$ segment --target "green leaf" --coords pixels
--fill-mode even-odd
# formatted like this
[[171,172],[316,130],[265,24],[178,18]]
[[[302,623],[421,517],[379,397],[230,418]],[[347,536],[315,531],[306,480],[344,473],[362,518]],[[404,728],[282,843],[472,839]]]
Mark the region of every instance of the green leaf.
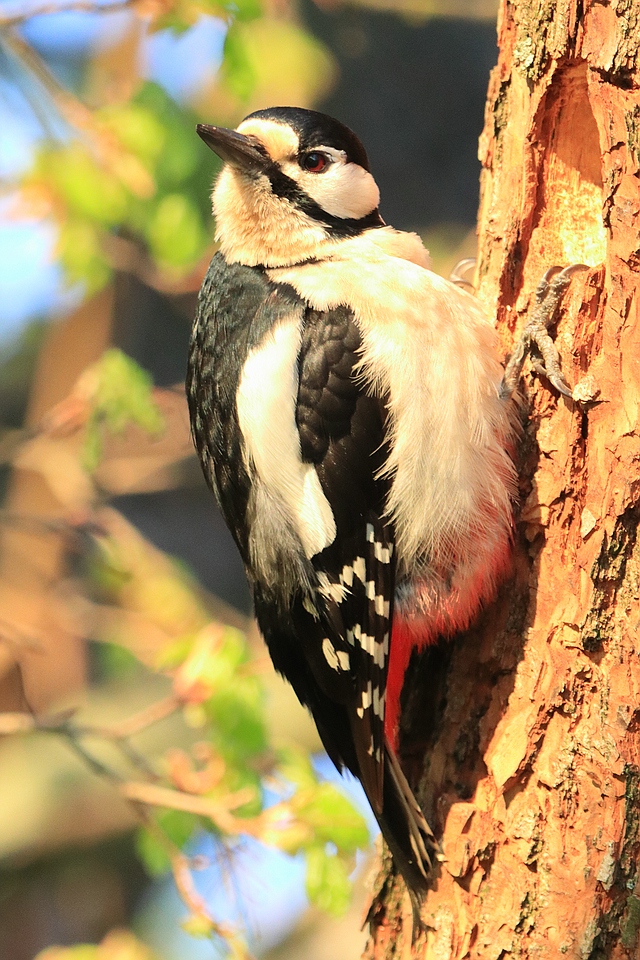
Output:
[[111,270],[101,250],[100,241],[101,234],[99,229],[88,221],[70,218],[61,225],[58,238],[58,253],[68,280],[73,283],[80,281],[84,283],[88,294],[96,292],[110,280]]
[[241,102],[247,102],[251,96],[255,87],[257,79],[256,72],[247,53],[246,46],[243,36],[232,26],[227,33],[224,45],[224,57],[220,72],[225,85]]
[[43,154],[42,161],[48,176],[62,195],[71,213],[85,217],[105,225],[115,225],[122,221],[126,213],[128,198],[127,191],[118,179],[106,169],[98,164],[78,141],[74,141],[66,148],[54,150],[48,150]]
[[153,383],[150,374],[119,349],[113,348],[105,352],[99,364],[99,384],[95,399],[95,406],[111,430],[120,432],[130,423],[135,423],[152,434],[162,430],[164,423],[162,416],[152,396]]
[[315,790],[318,785],[317,777],[309,757],[302,749],[291,746],[287,746],[279,751],[279,759],[278,770],[281,776],[300,790]]
[[152,877],[159,877],[168,872],[171,866],[169,858],[164,847],[153,834],[143,828],[137,833],[135,844],[136,852],[144,867],[148,874]]
[[158,433],[164,426],[163,418],[152,396],[152,380],[149,374],[118,349],[112,348],[105,352],[95,368],[96,382],[92,399],[92,408],[86,430],[83,462],[86,469],[90,471],[97,467],[101,453],[101,441],[100,428],[103,423],[114,433],[122,432],[129,424],[134,423],[150,433]]
[[89,557],[87,568],[94,588],[105,598],[111,601],[118,596],[120,592],[132,579],[132,575],[117,544],[112,538],[98,538],[96,542],[96,548]]
[[213,724],[215,742],[222,755],[236,763],[240,763],[264,751],[267,746],[267,739],[264,715],[264,699],[262,686],[255,676],[236,677],[233,682],[220,687],[205,704],[207,714]]
[[137,110],[146,114],[150,121],[162,131],[162,148],[154,154],[155,168],[155,176],[160,194],[179,185],[184,185],[186,180],[196,171],[200,162],[205,163],[205,157],[210,169],[210,155],[201,150],[201,144],[195,132],[196,117],[178,105],[159,84],[147,82],[138,91],[132,105]]
[[204,914],[191,914],[180,922],[181,928],[192,937],[200,939],[206,939],[210,938],[215,929],[215,925],[212,919]]
[[347,866],[340,857],[327,854],[323,846],[318,845],[310,848],[306,855],[306,891],[310,901],[321,909],[333,916],[340,916],[344,914],[350,903],[352,885],[349,878]]
[[268,827],[262,831],[258,837],[264,844],[274,847],[292,856],[308,849],[313,845],[313,838],[310,834],[310,828],[298,820],[292,820],[277,824],[275,828]]
[[[171,866],[170,859],[162,842],[158,840],[155,834],[142,827],[136,837],[136,851],[146,870],[153,877],[161,876],[170,870]],[[156,819],[158,824],[169,839],[182,850],[191,837],[198,823],[198,818],[192,814],[181,811],[169,810],[160,813]]]
[[222,640],[201,663],[199,667],[199,678],[214,692],[232,686],[236,681],[236,676],[239,668],[248,661],[248,652],[244,635],[239,630],[226,626],[223,632]]
[[339,850],[347,854],[354,853],[357,848],[364,849],[369,846],[369,835],[365,819],[355,808],[349,799],[332,784],[321,783],[310,798],[298,804],[295,796],[292,801],[292,807],[299,819],[312,827],[318,840],[335,844]]
[[229,14],[237,21],[246,21],[255,19],[261,15],[263,7],[261,0],[227,0],[224,5]]
[[84,468],[89,472],[93,472],[99,465],[102,454],[102,438],[100,424],[97,418],[92,416],[89,420],[86,427],[83,446],[82,461]]
[[100,641],[94,644],[97,659],[102,677],[108,680],[116,679],[131,678],[140,673],[140,662],[131,652],[124,647],[116,643]]
[[107,107],[100,111],[99,116],[107,128],[111,130],[123,146],[150,164],[154,163],[166,147],[166,132],[164,124],[150,109],[140,104],[131,102]]
[[200,158],[200,142],[195,134],[194,125],[189,123],[186,130],[183,125],[167,124],[167,132],[170,143],[170,148],[164,151],[158,159],[156,170],[156,178],[161,189],[171,189],[184,184],[197,168]]
[[159,652],[155,662],[158,670],[163,671],[170,671],[175,669],[185,661],[193,645],[193,635],[180,636],[162,648]]
[[159,824],[163,831],[176,846],[183,849],[187,842],[191,837],[198,823],[198,818],[193,814],[181,811],[173,810],[169,810],[161,813],[158,819]]
[[256,771],[243,764],[240,757],[229,757],[223,781],[224,791],[228,794],[250,789],[252,793],[251,797],[240,806],[234,809],[234,815],[240,817],[255,817],[263,811],[263,797],[260,776]]
[[[238,670],[247,660],[247,648],[244,635],[235,628],[210,625],[187,639],[189,644],[170,652],[168,661],[163,655],[163,663],[181,667],[179,674],[179,686],[187,695],[190,690],[204,701],[217,692],[236,683]],[[175,656],[183,653],[181,660]]]
[[236,22],[228,34],[225,47],[225,58],[220,73],[224,86],[242,101],[252,98],[262,102],[281,103],[312,102],[323,98],[329,91],[332,80],[336,75],[336,66],[329,51],[308,33],[287,20],[273,17],[262,17],[248,22]]
[[164,264],[175,267],[183,267],[191,264],[206,247],[208,239],[204,231],[199,211],[189,197],[181,193],[172,193],[163,197],[158,203],[145,232],[153,255]]

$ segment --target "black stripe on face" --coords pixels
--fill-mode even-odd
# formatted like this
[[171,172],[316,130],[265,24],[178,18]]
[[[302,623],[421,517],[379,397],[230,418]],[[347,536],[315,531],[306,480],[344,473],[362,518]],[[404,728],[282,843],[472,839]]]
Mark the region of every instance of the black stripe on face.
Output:
[[278,197],[287,200],[313,219],[325,224],[329,229],[329,233],[337,238],[349,237],[357,235],[368,228],[384,226],[384,222],[381,217],[377,208],[365,216],[359,219],[338,217],[327,212],[314,200],[300,188],[296,181],[284,174],[281,169],[274,164],[265,171],[270,181],[273,194]]

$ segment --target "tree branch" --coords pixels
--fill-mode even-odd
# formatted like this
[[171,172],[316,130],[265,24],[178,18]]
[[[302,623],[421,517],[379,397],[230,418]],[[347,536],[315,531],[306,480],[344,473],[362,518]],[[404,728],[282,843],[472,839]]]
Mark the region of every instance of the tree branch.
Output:
[[99,123],[84,103],[62,86],[36,51],[13,29],[5,26],[0,35],[3,45],[19,62],[28,73],[32,74],[48,93],[62,117],[86,137],[98,161],[113,171],[133,194],[144,199],[153,194],[155,185],[150,175],[138,157],[126,151],[112,132]]
[[207,909],[206,902],[196,890],[189,859],[166,834],[152,815],[149,807],[160,806],[206,816],[224,833],[235,835],[241,833],[257,835],[261,817],[246,819],[234,817],[231,811],[253,799],[254,791],[247,788],[225,797],[225,802],[217,802],[201,796],[194,796],[147,782],[130,782],[87,749],[81,741],[86,736],[98,736],[116,743],[134,766],[150,777],[156,776],[144,758],[132,748],[127,739],[169,715],[180,706],[179,697],[171,695],[153,704],[113,727],[75,726],[70,712],[41,717],[15,712],[0,713],[0,736],[38,731],[58,733],[66,739],[70,747],[94,773],[111,783],[130,803],[142,824],[163,848],[169,860],[178,892],[190,915],[184,927],[200,935],[221,937],[237,960],[253,960],[252,956],[231,928],[216,922]]
[[64,4],[48,2],[33,6],[30,10],[19,13],[0,15],[0,30],[20,25],[35,17],[60,13],[74,12],[97,13],[101,14],[115,12],[133,8],[138,4],[140,0],[115,0],[109,3],[90,2],[92,0],[72,0],[72,2]]
[[132,737],[168,716],[181,706],[181,702],[177,696],[170,694],[170,695],[144,708],[125,720],[109,728],[104,728],[105,735],[119,740]]

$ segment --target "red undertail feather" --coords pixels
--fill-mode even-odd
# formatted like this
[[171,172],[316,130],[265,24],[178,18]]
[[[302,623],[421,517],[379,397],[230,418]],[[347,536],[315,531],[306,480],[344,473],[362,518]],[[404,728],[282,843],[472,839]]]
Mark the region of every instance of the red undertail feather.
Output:
[[413,649],[422,649],[435,639],[426,630],[423,636],[417,632],[415,623],[409,624],[401,619],[396,615],[393,622],[390,648],[386,690],[386,703],[384,728],[386,737],[397,755],[400,713],[400,700],[406,672]]

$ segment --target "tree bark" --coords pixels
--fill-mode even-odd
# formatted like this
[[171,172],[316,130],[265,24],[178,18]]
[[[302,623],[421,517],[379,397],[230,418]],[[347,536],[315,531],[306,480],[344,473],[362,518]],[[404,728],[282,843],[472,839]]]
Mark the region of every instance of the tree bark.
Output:
[[490,83],[480,154],[483,166],[479,229],[478,295],[496,315],[505,355],[509,353],[532,306],[536,284],[548,266],[583,262],[591,268],[575,276],[561,309],[556,338],[566,376],[583,403],[568,401],[527,369],[524,382],[526,420],[519,455],[521,486],[512,577],[473,630],[427,652],[414,667],[405,699],[404,756],[434,830],[441,838],[446,861],[438,867],[422,913],[429,930],[411,947],[410,913],[400,885],[380,871],[366,958],[416,957],[443,960],[519,958],[618,960],[640,957],[640,543],[635,542],[640,511],[640,332],[636,286],[640,260],[640,96],[638,68],[640,0],[619,0],[608,5],[587,0],[503,0],[498,25],[500,55]]

